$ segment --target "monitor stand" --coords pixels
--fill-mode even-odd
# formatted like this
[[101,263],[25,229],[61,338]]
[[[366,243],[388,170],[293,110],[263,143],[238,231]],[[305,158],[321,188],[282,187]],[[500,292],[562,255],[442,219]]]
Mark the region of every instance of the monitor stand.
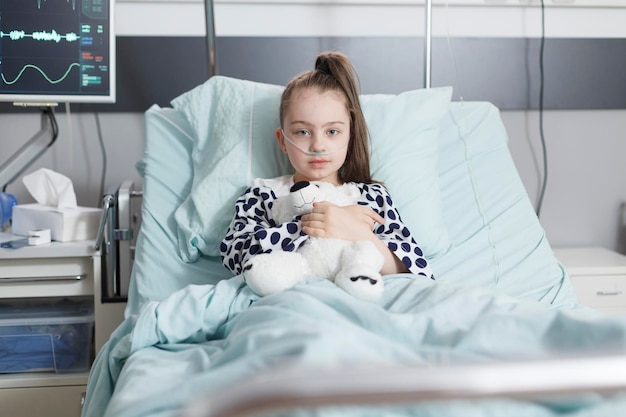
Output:
[[14,105],[25,106],[36,106],[41,108],[41,129],[3,164],[0,168],[0,191],[4,191],[8,184],[12,183],[17,178],[55,142],[58,135],[58,128],[53,109],[57,104],[55,103],[14,103]]

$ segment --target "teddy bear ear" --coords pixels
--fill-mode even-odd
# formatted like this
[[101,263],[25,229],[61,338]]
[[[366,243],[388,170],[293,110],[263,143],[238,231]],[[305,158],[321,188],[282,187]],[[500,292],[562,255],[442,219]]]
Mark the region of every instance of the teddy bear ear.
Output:
[[307,187],[311,184],[310,183],[309,181],[300,181],[296,183],[290,188],[290,192],[295,192]]

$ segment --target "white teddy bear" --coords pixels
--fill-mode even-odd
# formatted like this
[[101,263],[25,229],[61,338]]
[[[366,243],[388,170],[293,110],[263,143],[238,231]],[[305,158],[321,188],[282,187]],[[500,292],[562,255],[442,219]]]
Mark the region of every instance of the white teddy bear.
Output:
[[[356,298],[367,301],[377,301],[383,293],[384,285],[380,272],[384,262],[383,256],[372,242],[368,241],[353,242],[341,239],[309,237],[295,252],[279,251],[254,256],[244,267],[244,278],[248,286],[259,295],[267,295],[279,292],[292,287],[297,284],[317,279],[328,279]],[[293,185],[290,194],[278,198],[272,208],[272,216],[278,224],[291,221],[297,216],[308,213],[312,210],[314,201],[327,201],[340,206],[344,206],[356,204],[361,194],[354,183],[337,186],[324,182],[312,182],[302,181]]]

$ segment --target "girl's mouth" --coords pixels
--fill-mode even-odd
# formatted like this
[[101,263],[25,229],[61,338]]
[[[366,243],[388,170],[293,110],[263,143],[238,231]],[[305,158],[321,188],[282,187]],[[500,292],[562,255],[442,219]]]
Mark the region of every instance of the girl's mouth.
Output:
[[328,161],[323,159],[314,159],[310,161],[310,164],[314,166],[322,166],[328,163]]

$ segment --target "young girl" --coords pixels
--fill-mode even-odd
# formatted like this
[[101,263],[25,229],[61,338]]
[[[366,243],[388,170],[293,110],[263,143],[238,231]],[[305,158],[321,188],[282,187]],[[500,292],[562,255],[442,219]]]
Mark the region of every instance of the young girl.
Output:
[[[282,94],[280,108],[280,127],[276,131],[276,137],[281,149],[287,154],[296,174],[272,179],[256,179],[236,203],[236,213],[220,248],[224,265],[235,274],[242,273],[250,259],[258,254],[279,250],[295,252],[310,236],[344,239],[352,241],[372,240],[385,259],[380,275],[407,272],[433,279],[432,272],[422,252],[403,223],[385,188],[371,178],[367,126],[361,109],[355,73],[351,64],[345,55],[335,52],[326,52],[317,57],[314,70],[303,73],[290,81]],[[334,184],[354,183],[360,191],[361,198],[357,205],[341,207],[327,202],[314,203],[313,212],[293,221],[279,224],[272,218],[271,209],[276,199],[289,193],[291,186],[300,181],[322,181]]]

